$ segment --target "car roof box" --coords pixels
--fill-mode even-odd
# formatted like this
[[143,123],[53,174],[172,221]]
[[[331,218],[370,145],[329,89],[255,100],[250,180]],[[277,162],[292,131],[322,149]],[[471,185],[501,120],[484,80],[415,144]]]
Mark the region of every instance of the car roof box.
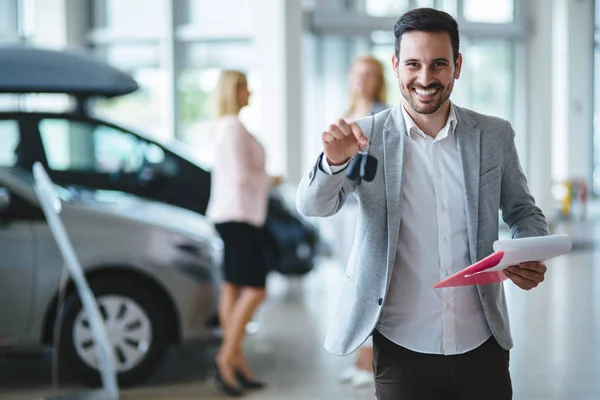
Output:
[[62,51],[25,46],[0,46],[0,93],[65,93],[80,97],[112,97],[119,96],[134,92],[139,88],[137,82],[129,75],[97,59],[90,54],[82,51],[66,50]]

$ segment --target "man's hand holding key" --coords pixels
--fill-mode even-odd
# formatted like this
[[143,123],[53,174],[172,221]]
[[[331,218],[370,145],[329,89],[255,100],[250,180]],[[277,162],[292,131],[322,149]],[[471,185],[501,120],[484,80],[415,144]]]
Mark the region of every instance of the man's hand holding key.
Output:
[[342,165],[355,156],[368,144],[368,140],[359,126],[355,121],[349,124],[344,119],[340,119],[335,123],[330,125],[327,131],[323,132],[322,138],[324,153],[328,164],[332,166]]

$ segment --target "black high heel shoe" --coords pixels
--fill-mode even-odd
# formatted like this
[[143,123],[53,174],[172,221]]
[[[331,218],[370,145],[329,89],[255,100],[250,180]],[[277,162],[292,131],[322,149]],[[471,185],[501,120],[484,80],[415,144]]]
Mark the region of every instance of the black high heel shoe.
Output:
[[238,386],[234,386],[227,384],[222,378],[218,366],[217,362],[215,360],[214,364],[215,372],[215,383],[223,393],[229,396],[234,397],[240,397],[244,395],[244,392],[242,388]]
[[236,376],[238,381],[243,388],[248,389],[261,389],[267,387],[266,383],[259,381],[246,378],[239,370],[236,370]]

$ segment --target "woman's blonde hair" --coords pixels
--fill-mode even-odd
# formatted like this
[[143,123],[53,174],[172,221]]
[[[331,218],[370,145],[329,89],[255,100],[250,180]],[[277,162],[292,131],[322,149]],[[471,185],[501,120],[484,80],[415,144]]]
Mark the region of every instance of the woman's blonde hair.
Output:
[[223,70],[220,75],[214,93],[215,115],[219,118],[226,115],[237,114],[240,110],[240,105],[238,101],[238,93],[240,88],[243,84],[247,84],[247,79],[245,74],[239,71],[233,70]]
[[[373,101],[377,103],[381,103],[385,104],[387,101],[386,86],[384,68],[381,62],[377,58],[368,55],[360,56],[355,58],[351,65],[351,72],[357,64],[361,63],[365,63],[370,64],[374,66],[377,74],[378,82],[378,86],[375,92],[375,96]],[[356,106],[357,98],[355,94],[351,93],[350,98],[350,104],[348,109],[346,113],[346,117],[350,116],[354,110]]]

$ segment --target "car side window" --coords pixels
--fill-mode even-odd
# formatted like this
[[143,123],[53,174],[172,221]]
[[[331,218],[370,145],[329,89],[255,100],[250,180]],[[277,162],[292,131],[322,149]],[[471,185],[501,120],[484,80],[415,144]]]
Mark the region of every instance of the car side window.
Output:
[[50,168],[56,171],[76,171],[109,173],[118,171],[135,173],[140,171],[148,158],[162,162],[165,157],[164,151],[159,147],[130,133],[106,125],[62,119],[42,119],[39,126],[40,133]]
[[20,141],[20,136],[19,125],[17,121],[9,119],[10,120],[0,120],[0,167],[14,167],[17,163],[17,147]]

